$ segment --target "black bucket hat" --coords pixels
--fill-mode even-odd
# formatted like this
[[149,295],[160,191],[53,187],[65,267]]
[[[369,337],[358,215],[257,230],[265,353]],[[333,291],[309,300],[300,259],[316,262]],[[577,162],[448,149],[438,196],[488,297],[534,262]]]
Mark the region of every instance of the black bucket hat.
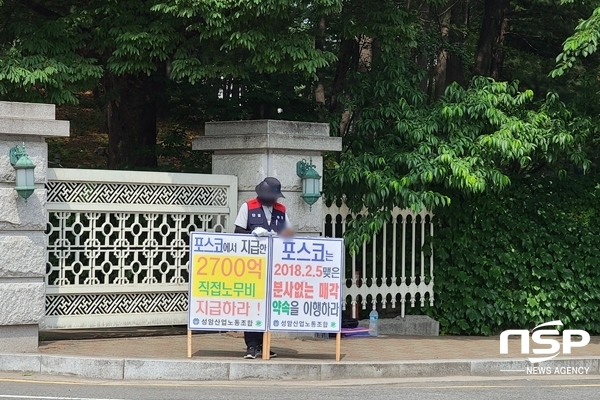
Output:
[[280,198],[286,198],[281,192],[281,184],[279,180],[273,177],[267,177],[260,183],[256,186],[255,190],[258,196],[259,197],[268,200],[276,200]]

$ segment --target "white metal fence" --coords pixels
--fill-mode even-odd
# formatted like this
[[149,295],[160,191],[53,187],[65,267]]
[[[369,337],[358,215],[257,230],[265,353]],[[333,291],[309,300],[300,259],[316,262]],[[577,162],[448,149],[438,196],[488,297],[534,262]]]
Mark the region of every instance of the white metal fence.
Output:
[[[352,309],[352,316],[357,318],[358,308],[367,309],[367,304],[372,306],[374,301],[384,309],[388,307],[395,308],[400,304],[400,314],[404,318],[406,302],[410,301],[410,306],[414,307],[417,302],[422,306],[428,301],[433,305],[434,279],[433,247],[429,239],[433,237],[433,214],[426,211],[416,214],[410,211],[397,208],[393,210],[392,222],[384,225],[382,231],[373,236],[370,244],[364,243],[359,253],[352,256],[348,253],[346,257],[345,275],[346,281],[344,310],[350,305]],[[324,216],[323,235],[331,237],[341,237],[345,231],[349,220],[360,216],[352,215],[346,206],[340,203],[324,207]]]
[[[43,328],[80,328],[182,324],[186,323],[188,279],[188,253],[189,232],[197,230],[223,232],[232,232],[237,209],[237,177],[230,176],[169,173],[66,169],[48,169],[48,242],[46,280],[46,316]],[[351,305],[353,316],[357,317],[358,307],[364,310],[375,301],[383,308],[400,306],[400,313],[404,317],[406,301],[412,306],[428,301],[433,305],[433,257],[427,240],[433,236],[433,214],[424,211],[418,214],[396,208],[393,220],[354,256],[347,255],[345,270],[346,284],[344,309]],[[323,236],[342,237],[349,220],[355,218],[344,205],[324,206]]]
[[196,230],[231,232],[237,209],[237,177],[230,176],[169,173],[63,169],[48,169],[48,244],[46,278],[46,316],[43,328],[74,328],[146,325],[185,324],[187,307],[188,255],[189,232]]

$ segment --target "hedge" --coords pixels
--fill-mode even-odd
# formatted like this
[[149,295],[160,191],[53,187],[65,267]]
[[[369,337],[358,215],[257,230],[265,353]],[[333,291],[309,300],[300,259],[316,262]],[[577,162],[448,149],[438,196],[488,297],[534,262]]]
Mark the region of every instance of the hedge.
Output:
[[596,189],[599,176],[571,176],[566,179],[532,177],[514,178],[510,188],[499,195],[490,194],[473,198],[454,196],[451,206],[435,211],[438,224],[434,238],[435,274],[435,302],[433,307],[425,307],[424,312],[440,322],[440,334],[492,335],[509,328],[519,329],[532,328],[537,324],[560,319],[566,328],[587,330],[591,334],[600,334],[600,204]]

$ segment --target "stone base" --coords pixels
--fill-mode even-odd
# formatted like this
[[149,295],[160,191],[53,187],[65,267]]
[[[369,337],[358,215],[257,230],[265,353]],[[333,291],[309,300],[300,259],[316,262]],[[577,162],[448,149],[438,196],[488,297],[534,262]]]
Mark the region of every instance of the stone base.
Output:
[[[390,319],[380,319],[378,322],[378,334],[383,335],[394,335],[417,336],[439,336],[439,322],[425,315],[406,315],[404,318],[398,317]],[[368,328],[369,324],[369,320],[361,320],[358,326]]]
[[27,353],[38,352],[38,325],[9,325],[7,326],[0,326],[0,352],[13,353]]

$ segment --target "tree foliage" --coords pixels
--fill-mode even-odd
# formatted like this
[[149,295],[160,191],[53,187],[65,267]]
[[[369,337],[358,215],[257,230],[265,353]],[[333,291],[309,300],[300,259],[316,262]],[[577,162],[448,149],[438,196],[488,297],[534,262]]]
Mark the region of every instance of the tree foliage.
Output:
[[570,175],[568,180],[551,179],[528,176],[514,178],[512,186],[500,197],[490,194],[474,197],[455,194],[456,201],[448,208],[440,209],[436,217],[439,225],[436,229],[434,248],[438,261],[435,278],[436,299],[433,307],[426,307],[426,313],[440,321],[440,332],[448,334],[493,335],[503,330],[532,328],[541,323],[560,318],[564,325],[586,330],[592,334],[600,333],[600,271],[596,266],[600,260],[600,250],[596,245],[600,227],[597,185],[597,176]]
[[536,172],[541,168],[554,167],[558,170],[570,169],[574,165],[586,171],[591,163],[581,147],[594,129],[588,120],[573,116],[555,94],[549,94],[543,103],[534,104],[532,90],[519,91],[517,83],[496,82],[490,78],[475,77],[467,89],[452,84],[439,101],[428,105],[424,96],[407,77],[419,78],[406,70],[406,65],[382,58],[385,67],[365,75],[353,89],[354,106],[360,110],[354,130],[345,137],[347,147],[339,162],[334,162],[327,192],[334,197],[345,196],[347,204],[353,212],[369,211],[366,218],[354,220],[347,238],[355,250],[363,240],[367,241],[389,219],[394,206],[409,207],[417,211],[423,208],[432,209],[451,204],[450,189],[464,193],[479,194],[488,191],[496,192],[507,187],[513,174]]
[[[558,2],[551,0],[454,1],[342,0],[293,1],[289,0],[190,0],[110,1],[4,0],[0,5],[0,18],[7,22],[0,30],[0,95],[2,99],[75,103],[79,92],[91,90],[106,112],[110,168],[156,168],[156,122],[161,111],[177,122],[199,124],[213,120],[267,118],[328,122],[334,135],[343,136],[344,152],[327,158],[325,190],[328,197],[345,197],[352,211],[368,210],[369,217],[354,221],[346,236],[353,248],[376,232],[394,206],[433,209],[450,205],[456,190],[465,194],[499,193],[521,174],[562,174],[575,166],[585,172],[599,162],[597,148],[600,87],[595,49],[600,16],[595,2]],[[186,137],[178,127],[168,139]]]
[[0,6],[0,16],[4,22],[0,32],[0,96],[6,100],[44,101],[61,104],[78,102],[73,93],[96,85],[103,73],[103,67],[98,64],[96,59],[87,56],[81,52],[86,46],[86,34],[81,28],[77,17],[63,17],[56,12],[44,7],[45,15],[32,12],[20,2],[4,1]]
[[[192,84],[203,83],[209,78],[228,76],[243,78],[259,73],[303,73],[308,80],[321,68],[328,67],[336,58],[331,52],[315,49],[310,16],[340,12],[341,0],[295,1],[268,0],[254,1],[224,0],[201,1],[98,1],[46,1],[42,3],[7,0],[0,6],[0,18],[9,22],[0,30],[0,94],[4,99],[53,102],[59,104],[76,103],[75,92],[95,89],[106,107],[109,139],[109,164],[113,167],[152,167],[156,162],[151,153],[156,142],[156,109],[160,97],[166,97],[167,81],[185,80]],[[139,149],[147,154],[129,158],[130,149]]]
[[305,22],[313,14],[339,13],[341,1],[329,0],[296,2],[275,0],[251,1],[226,0],[165,2],[157,0],[147,2],[133,1],[73,1],[65,2],[50,1],[32,8],[25,2],[6,0],[0,10],[7,23],[0,32],[0,53],[1,57],[0,93],[19,97],[22,91],[44,87],[37,95],[46,95],[45,100],[60,103],[77,101],[71,94],[78,89],[93,87],[102,74],[122,75],[142,73],[149,74],[159,69],[161,62],[169,61],[171,67],[170,76],[175,80],[188,79],[193,83],[207,77],[230,75],[242,77],[254,72],[268,72],[305,71],[311,75],[336,59],[332,54],[314,49],[311,25]]
[[[562,51],[556,58],[557,63],[556,68],[551,71],[551,76],[554,77],[562,76],[567,71],[571,69],[582,59],[596,53],[600,39],[600,7],[594,9],[589,18],[580,21],[575,28],[574,33],[564,41]],[[563,1],[563,3],[573,3],[573,0],[568,1]]]
[[237,77],[248,77],[250,73],[281,73],[301,71],[314,75],[318,69],[329,66],[335,59],[334,55],[314,48],[313,27],[310,22],[316,16],[339,13],[341,6],[341,0],[293,1],[270,0],[254,1],[226,0],[212,0],[208,1],[182,1],[160,2],[151,9],[176,18],[179,25],[184,26],[188,36],[184,44],[175,51],[172,58],[172,79],[188,79],[192,84],[205,78],[226,75]]

